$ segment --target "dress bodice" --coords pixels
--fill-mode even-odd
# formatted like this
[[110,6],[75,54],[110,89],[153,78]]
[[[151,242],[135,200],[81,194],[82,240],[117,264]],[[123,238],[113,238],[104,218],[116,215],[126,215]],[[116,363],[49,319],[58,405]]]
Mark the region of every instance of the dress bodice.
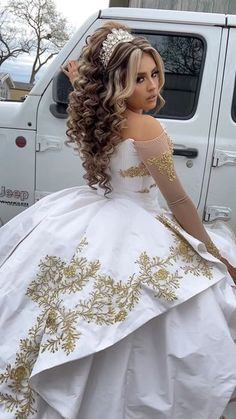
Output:
[[118,195],[124,196],[136,201],[141,205],[149,210],[155,209],[159,208],[158,199],[158,189],[154,180],[144,165],[140,160],[134,146],[134,140],[129,138],[119,143],[110,161],[109,172],[111,176],[111,183],[113,190],[111,196]]

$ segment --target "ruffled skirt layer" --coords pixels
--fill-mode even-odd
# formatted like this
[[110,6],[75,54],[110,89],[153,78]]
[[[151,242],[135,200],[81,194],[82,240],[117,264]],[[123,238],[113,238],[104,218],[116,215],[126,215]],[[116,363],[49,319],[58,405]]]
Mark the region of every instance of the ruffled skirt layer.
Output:
[[[98,195],[85,186],[62,191],[47,197],[14,219],[0,230],[0,308],[0,418],[51,419],[219,419],[225,409],[225,419],[235,419],[232,402],[226,407],[236,385],[236,351],[234,340],[236,333],[236,301],[232,281],[223,265],[207,252],[205,246],[178,227],[168,214],[150,212],[130,199],[120,196],[110,199]],[[222,253],[236,264],[236,248],[233,237],[226,227],[220,225],[209,231]]]

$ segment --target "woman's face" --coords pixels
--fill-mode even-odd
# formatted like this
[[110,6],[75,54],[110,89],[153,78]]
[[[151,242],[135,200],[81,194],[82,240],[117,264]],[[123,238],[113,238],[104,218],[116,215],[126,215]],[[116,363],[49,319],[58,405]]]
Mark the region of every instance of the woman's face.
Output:
[[159,75],[158,69],[154,60],[150,54],[143,53],[138,70],[138,74],[136,76],[135,86],[134,90],[132,94],[126,101],[128,109],[134,112],[139,113],[155,108],[158,96],[159,88]]

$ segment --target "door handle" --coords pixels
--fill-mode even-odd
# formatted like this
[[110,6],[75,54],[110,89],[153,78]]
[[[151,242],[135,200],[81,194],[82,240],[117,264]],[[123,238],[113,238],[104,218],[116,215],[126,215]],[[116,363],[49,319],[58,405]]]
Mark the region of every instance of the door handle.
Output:
[[196,158],[198,155],[198,149],[194,148],[181,148],[183,149],[178,148],[174,148],[173,155],[178,156],[183,156],[189,158]]

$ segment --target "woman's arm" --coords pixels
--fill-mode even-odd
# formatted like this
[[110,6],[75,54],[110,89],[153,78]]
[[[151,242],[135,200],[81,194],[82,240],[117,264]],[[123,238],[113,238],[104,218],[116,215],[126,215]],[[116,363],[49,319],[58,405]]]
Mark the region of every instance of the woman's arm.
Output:
[[[191,199],[186,193],[182,186],[180,181],[176,173],[172,156],[173,152],[171,140],[168,135],[164,130],[160,130],[160,124],[152,118],[157,125],[158,123],[156,131],[158,135],[153,140],[135,141],[135,148],[139,156],[156,182],[168,205],[176,219],[185,231],[205,244],[208,251],[223,262],[227,267],[231,274],[235,275],[232,279],[236,280],[236,269],[231,266],[220,254],[220,252],[214,244],[204,227],[196,208]],[[151,129],[146,129],[146,138],[147,138],[154,134],[153,126]],[[148,124],[150,124],[149,120],[148,118]],[[233,268],[235,272],[232,271]]]
[[78,68],[79,64],[78,60],[72,60],[68,61],[65,67],[61,67],[61,69],[63,72],[69,79],[72,85],[73,85],[75,80],[78,76]]

